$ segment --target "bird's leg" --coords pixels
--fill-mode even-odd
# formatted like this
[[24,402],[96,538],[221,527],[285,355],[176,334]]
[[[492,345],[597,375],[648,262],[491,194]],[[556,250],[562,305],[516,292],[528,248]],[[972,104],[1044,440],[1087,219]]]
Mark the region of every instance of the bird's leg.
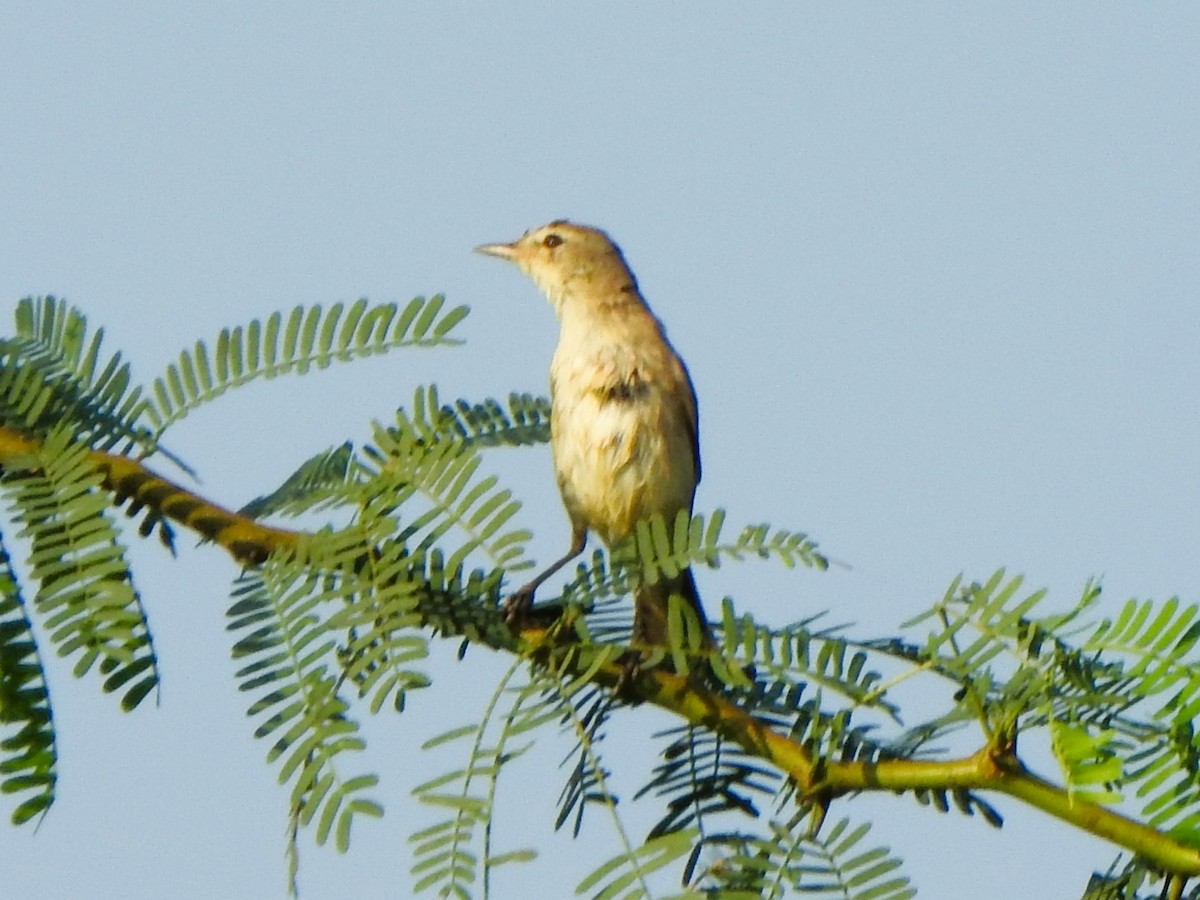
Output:
[[521,587],[510,596],[503,605],[502,612],[505,622],[513,627],[527,619],[533,606],[535,592],[540,586],[568,563],[580,555],[586,547],[587,529],[573,528],[571,545],[566,553],[533,579]]

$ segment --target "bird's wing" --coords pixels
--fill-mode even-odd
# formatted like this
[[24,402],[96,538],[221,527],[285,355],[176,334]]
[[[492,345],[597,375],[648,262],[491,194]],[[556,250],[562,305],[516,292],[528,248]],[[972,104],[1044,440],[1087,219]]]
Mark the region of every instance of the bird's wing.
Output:
[[675,385],[672,395],[682,408],[682,418],[688,427],[693,455],[695,481],[698,485],[701,478],[701,465],[699,441],[698,410],[696,395],[686,366],[678,356],[673,354],[674,365],[673,370]]

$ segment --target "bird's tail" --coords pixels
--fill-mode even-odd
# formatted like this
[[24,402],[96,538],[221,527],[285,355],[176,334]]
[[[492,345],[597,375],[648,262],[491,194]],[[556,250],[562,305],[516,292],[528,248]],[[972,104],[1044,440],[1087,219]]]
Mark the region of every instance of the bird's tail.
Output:
[[671,595],[680,597],[693,612],[700,630],[702,648],[706,650],[714,648],[714,643],[700,598],[690,569],[685,569],[673,577],[663,577],[653,584],[641,584],[635,591],[635,613],[632,638],[635,644],[660,647],[670,647],[668,616]]

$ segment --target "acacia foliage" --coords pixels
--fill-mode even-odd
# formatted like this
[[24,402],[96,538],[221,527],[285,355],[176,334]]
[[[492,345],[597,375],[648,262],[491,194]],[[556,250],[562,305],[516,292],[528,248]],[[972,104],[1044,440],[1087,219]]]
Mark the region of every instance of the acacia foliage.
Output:
[[[231,585],[228,624],[238,686],[247,694],[251,730],[287,790],[293,863],[299,830],[346,851],[355,821],[384,814],[373,792],[381,775],[360,769],[361,716],[404,712],[411,692],[435,689],[422,665],[431,639],[444,636],[509,652],[513,662],[476,720],[428,739],[427,750],[455,763],[414,790],[417,801],[442,812],[436,823],[409,836],[415,890],[441,896],[489,896],[495,867],[535,861],[534,848],[506,848],[493,830],[498,785],[535,740],[565,742],[563,789],[554,822],[578,834],[594,815],[617,837],[618,855],[599,861],[576,891],[590,897],[907,897],[915,893],[897,857],[872,842],[842,791],[818,790],[821,770],[909,761],[938,764],[938,744],[950,733],[974,729],[979,745],[1019,768],[1017,737],[1044,730],[1059,768],[1055,789],[1069,801],[1153,830],[1167,851],[1200,847],[1200,744],[1192,724],[1200,707],[1200,609],[1176,598],[1105,608],[1094,582],[1062,609],[1002,570],[975,581],[959,577],[898,635],[863,639],[809,620],[782,626],[756,621],[727,599],[715,624],[719,648],[706,657],[684,610],[672,609],[672,644],[642,662],[686,674],[721,706],[787,738],[817,774],[806,783],[713,718],[687,717],[650,738],[625,726],[632,695],[613,692],[604,680],[631,638],[627,596],[634,585],[692,566],[720,566],[757,558],[817,571],[829,564],[808,535],[755,523],[731,534],[724,512],[644,522],[627,546],[593,554],[569,579],[551,615],[528,633],[510,628],[500,615],[503,587],[529,565],[518,497],[484,466],[489,452],[548,440],[548,402],[528,394],[446,404],[434,387],[420,387],[390,421],[373,424],[370,441],[325,449],[237,514],[206,506],[204,515],[238,524],[305,515],[328,524],[252,554],[238,544],[238,558],[254,562]],[[138,592],[126,545],[154,533],[172,549],[172,519],[195,528],[196,495],[159,478],[153,491],[126,490],[104,460],[175,461],[162,446],[170,428],[198,407],[257,379],[305,375],[333,364],[400,349],[455,345],[465,310],[436,297],[400,304],[359,302],[270,314],[190,347],[144,387],[119,353],[107,357],[81,312],[54,297],[21,300],[12,334],[0,343],[0,716],[0,790],[11,798],[14,825],[33,822],[54,803],[59,760],[48,668],[66,664],[132,709],[154,694],[159,680],[152,607]],[[616,803],[606,748],[614,741],[643,743],[658,765],[633,801],[654,806],[657,822],[648,834],[631,833]],[[1143,837],[1140,852],[1079,880],[1084,897],[1138,898],[1165,876]],[[1001,822],[985,778],[971,784],[933,778],[908,791],[925,806]],[[895,687],[917,677],[945,684],[946,708],[906,726]]]

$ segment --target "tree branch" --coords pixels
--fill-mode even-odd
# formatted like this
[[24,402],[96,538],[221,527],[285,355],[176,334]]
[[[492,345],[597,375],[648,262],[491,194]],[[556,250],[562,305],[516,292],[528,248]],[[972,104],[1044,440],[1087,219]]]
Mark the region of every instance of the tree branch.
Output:
[[[806,748],[738,707],[725,696],[708,691],[691,680],[660,668],[641,673],[633,686],[637,696],[692,723],[710,729],[772,764],[796,781],[802,795],[823,801],[849,793],[870,791],[955,790],[991,791],[1007,794],[1058,819],[1137,854],[1161,870],[1186,876],[1200,875],[1200,850],[1109,808],[1073,796],[1066,790],[1031,773],[1013,753],[986,747],[964,758],[941,760],[883,760],[874,762],[817,760]],[[553,640],[544,629],[525,629],[519,635],[534,661],[545,662],[557,656],[567,661],[565,674],[581,674],[594,666],[594,651],[580,646],[565,652],[561,644],[548,651],[545,644]],[[597,666],[591,680],[615,688],[624,676],[625,667],[615,659]]]
[[[236,561],[244,565],[259,565],[275,551],[295,546],[301,535],[294,531],[268,526],[220,506],[146,468],[140,461],[121,455],[94,450],[88,453],[89,461],[104,478],[105,487],[115,495],[115,504],[119,506],[129,501],[133,508],[145,507],[190,529],[227,550]],[[0,468],[29,468],[25,461],[37,454],[42,445],[42,440],[5,427],[0,427]]]

